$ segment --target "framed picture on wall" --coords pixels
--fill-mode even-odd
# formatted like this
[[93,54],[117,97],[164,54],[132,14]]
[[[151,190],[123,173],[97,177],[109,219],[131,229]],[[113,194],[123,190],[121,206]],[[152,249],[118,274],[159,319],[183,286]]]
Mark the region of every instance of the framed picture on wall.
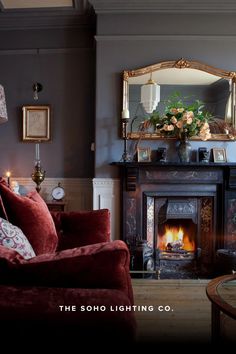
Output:
[[151,151],[150,147],[146,148],[143,148],[139,147],[137,149],[137,158],[138,162],[150,162],[151,160]]
[[213,161],[216,163],[222,163],[227,162],[226,154],[226,150],[223,148],[213,148]]
[[51,140],[51,128],[50,130],[51,121],[50,123],[51,118],[50,105],[46,105],[42,106],[22,106],[23,116],[23,141],[29,142],[40,141],[47,141]]

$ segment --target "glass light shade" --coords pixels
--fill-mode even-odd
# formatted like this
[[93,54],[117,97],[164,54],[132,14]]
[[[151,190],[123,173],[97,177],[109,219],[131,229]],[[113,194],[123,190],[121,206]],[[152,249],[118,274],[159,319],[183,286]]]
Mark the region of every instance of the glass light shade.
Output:
[[160,86],[156,84],[153,80],[150,79],[146,84],[141,86],[141,102],[144,108],[147,113],[151,113],[155,110],[157,106],[160,101]]
[[4,89],[2,85],[0,85],[0,123],[3,123],[7,121],[8,119],[6,105],[6,103]]

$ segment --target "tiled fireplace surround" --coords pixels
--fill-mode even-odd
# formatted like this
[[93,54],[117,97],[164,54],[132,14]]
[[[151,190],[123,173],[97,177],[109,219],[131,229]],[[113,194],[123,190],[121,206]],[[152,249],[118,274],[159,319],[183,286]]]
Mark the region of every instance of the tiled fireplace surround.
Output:
[[[147,254],[152,254],[156,270],[159,266],[165,274],[165,266],[171,276],[176,273],[178,277],[197,275],[211,276],[214,272],[216,255],[216,251],[221,248],[236,249],[236,163],[219,164],[213,163],[208,164],[192,163],[188,164],[172,163],[116,163],[120,170],[121,192],[121,229],[122,239],[130,244],[142,240],[145,245]],[[173,243],[169,243],[167,249],[163,251],[160,245],[162,241],[161,236],[169,225],[173,231],[173,226],[185,226],[185,233],[190,233],[190,240],[194,245],[190,252],[172,248]],[[145,264],[137,266],[145,270]]]

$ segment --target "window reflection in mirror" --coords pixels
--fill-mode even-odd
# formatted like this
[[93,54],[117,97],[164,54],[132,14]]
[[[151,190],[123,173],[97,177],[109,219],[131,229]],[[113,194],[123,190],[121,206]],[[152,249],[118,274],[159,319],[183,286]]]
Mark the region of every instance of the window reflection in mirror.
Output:
[[[127,78],[127,89],[128,93],[126,96],[127,102],[123,102],[123,107],[128,107],[130,112],[130,117],[128,129],[131,138],[138,138],[141,124],[144,120],[149,119],[150,115],[145,110],[140,100],[141,90],[141,86],[149,80],[151,71],[152,78],[160,87],[160,101],[155,110],[162,115],[165,113],[166,102],[168,98],[177,93],[183,100],[187,106],[198,100],[203,102],[205,111],[211,114],[212,117],[210,127],[213,140],[234,140],[235,116],[235,72],[227,72],[196,62],[190,62],[182,60],[185,65],[178,67],[179,61],[175,62],[165,62],[136,70],[125,72],[124,78]],[[147,138],[159,138],[158,132],[152,127],[147,132]]]

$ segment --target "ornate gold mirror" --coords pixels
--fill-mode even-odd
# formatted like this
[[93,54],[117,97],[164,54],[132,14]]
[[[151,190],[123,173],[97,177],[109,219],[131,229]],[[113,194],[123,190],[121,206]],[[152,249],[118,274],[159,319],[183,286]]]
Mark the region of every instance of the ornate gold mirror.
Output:
[[[144,122],[148,122],[153,113],[144,106],[141,95],[142,87],[151,80],[158,85],[159,95],[159,99],[157,105],[153,111],[161,115],[165,115],[166,103],[170,97],[177,94],[187,100],[190,107],[196,101],[201,101],[207,112],[209,112],[211,117],[209,122],[210,136],[209,140],[232,140],[236,139],[236,92],[235,88],[236,78],[236,72],[221,70],[199,62],[181,59],[176,61],[167,61],[134,70],[126,71],[123,72],[123,110],[122,114],[123,118],[127,118],[127,139],[138,139],[141,137],[144,139],[163,139],[162,130],[155,126],[148,125],[148,129],[143,130]],[[200,140],[199,136],[192,136],[191,139]]]

